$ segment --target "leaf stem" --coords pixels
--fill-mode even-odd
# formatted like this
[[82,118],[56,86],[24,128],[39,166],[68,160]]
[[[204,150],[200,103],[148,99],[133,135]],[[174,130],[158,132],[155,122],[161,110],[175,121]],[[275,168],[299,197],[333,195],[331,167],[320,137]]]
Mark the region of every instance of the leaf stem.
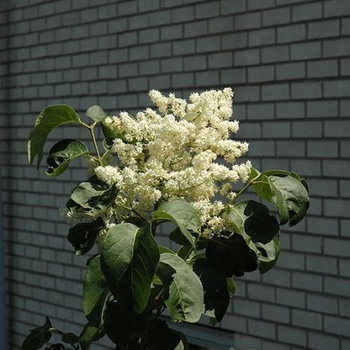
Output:
[[258,175],[250,180],[236,195],[233,201],[234,201],[240,196],[254,183],[255,183],[255,180],[257,180],[261,174]]
[[103,158],[100,153],[97,143],[96,137],[95,134],[94,129],[97,124],[97,122],[92,123],[94,124],[89,125],[83,122],[80,124],[89,129],[91,136],[93,144],[96,154],[98,161],[101,166],[103,165]]

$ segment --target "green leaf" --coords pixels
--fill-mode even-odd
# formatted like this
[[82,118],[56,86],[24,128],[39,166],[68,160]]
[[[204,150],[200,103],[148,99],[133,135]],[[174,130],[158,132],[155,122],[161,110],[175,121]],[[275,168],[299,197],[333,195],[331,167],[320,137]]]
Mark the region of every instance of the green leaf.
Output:
[[184,321],[194,323],[198,321],[204,309],[203,288],[198,276],[193,271],[186,262],[175,254],[163,253],[160,257],[160,262],[169,265],[171,269],[168,271],[175,271],[168,280],[171,281],[170,286],[163,286],[165,289],[169,287],[169,297],[164,301],[170,313],[171,320],[175,322],[182,322]]
[[79,340],[79,336],[73,333],[66,333],[64,334],[63,334],[62,338],[61,338],[63,342],[69,344],[73,345],[77,343]]
[[91,177],[88,181],[82,182],[77,186],[73,189],[69,200],[67,203],[67,208],[80,207],[85,210],[85,214],[93,216],[101,215],[103,213],[113,204],[118,191],[116,187],[114,186],[109,187],[104,183],[100,181],[95,177]]
[[267,272],[266,271],[267,266],[272,267],[277,260],[279,253],[279,225],[277,221],[269,212],[268,208],[262,204],[249,199],[238,203],[229,207],[227,213],[227,218],[232,226],[231,229],[242,236],[247,244],[255,253],[259,261],[264,263],[260,265],[261,271]]
[[106,117],[106,115],[102,108],[98,105],[94,105],[90,107],[89,107],[86,112],[86,115],[93,120],[98,123],[103,121]]
[[249,179],[252,181],[252,187],[259,196],[264,199],[275,204],[277,208],[279,216],[279,220],[281,225],[288,223],[291,227],[301,221],[305,216],[309,206],[309,191],[307,182],[294,172],[288,172],[284,170],[271,170],[260,174],[256,169],[253,169]]
[[213,264],[223,271],[227,277],[238,276],[243,276],[245,272],[250,272],[257,269],[257,257],[253,250],[249,248],[241,235],[237,234],[234,234],[229,237],[219,236],[220,237],[215,237],[209,240],[206,250],[207,259]]
[[150,324],[148,332],[148,343],[151,349],[156,350],[189,350],[189,346],[186,339],[185,335],[180,332],[174,330],[169,328],[167,324],[162,320],[158,319],[154,319]]
[[108,336],[114,343],[118,345],[117,349],[133,349],[132,345],[139,342],[147,330],[152,313],[151,308],[146,308],[142,313],[138,314],[132,312],[130,313],[126,312],[119,304],[116,300],[113,300],[108,303],[106,307],[104,327]]
[[97,237],[100,232],[104,227],[104,220],[100,217],[95,220],[95,221],[87,223],[79,223],[69,229],[67,237],[68,241],[72,244],[76,251],[76,255],[82,255],[90,251],[94,244]]
[[[199,277],[203,286],[204,292],[204,297],[205,311],[208,316],[215,316],[215,318],[219,323],[223,318],[229,305],[230,298],[229,293],[227,289],[227,279],[225,273],[220,269],[215,266],[207,259],[203,258],[195,260],[193,267],[193,270]],[[212,311],[214,312],[207,312]]]
[[187,202],[183,200],[172,200],[164,203],[159,206],[158,210],[153,212],[152,215],[153,220],[161,220],[171,221],[177,225],[182,234],[193,247],[195,244],[195,238],[192,234],[197,234],[200,228],[200,221],[196,212],[192,206]]
[[293,226],[300,222],[305,216],[309,206],[309,195],[308,190],[303,183],[294,177],[289,175],[284,177],[270,176],[269,179],[273,194],[272,201],[276,204],[280,217],[280,223],[284,224],[288,222],[290,226]]
[[109,292],[107,282],[105,278],[101,269],[100,262],[100,255],[97,255],[90,259],[88,264],[83,286],[83,311],[87,319],[92,326],[98,327],[101,325],[103,317],[103,313],[107,296]]
[[30,333],[24,340],[20,349],[21,350],[35,350],[40,349],[43,345],[49,341],[52,335],[52,325],[50,319],[46,316],[46,321],[44,325],[40,327],[38,327],[30,331]]
[[46,172],[50,176],[57,176],[63,173],[68,167],[71,161],[72,161],[80,156],[89,155],[89,150],[85,144],[78,140],[69,139],[65,139],[58,142],[50,149],[48,158],[47,159],[48,168]]
[[80,124],[81,122],[79,116],[74,109],[67,105],[53,105],[47,107],[41,111],[37,118],[33,129],[30,134],[28,142],[28,155],[29,163],[32,164],[36,155],[37,157],[37,169],[40,165],[41,161],[43,157],[43,153],[44,145],[46,141],[47,137],[52,130],[60,126],[65,124],[72,123]]
[[84,327],[79,337],[79,343],[82,350],[87,350],[89,349],[92,342],[96,341],[104,336],[104,332],[103,327],[98,327],[100,328],[90,325],[92,324],[87,323]]
[[158,245],[152,234],[150,223],[146,222],[140,228],[130,223],[125,223],[114,226],[109,231],[104,241],[101,253],[101,267],[111,291],[123,308],[130,310],[140,314],[147,306],[151,291],[152,280],[156,271],[159,258],[159,252]]

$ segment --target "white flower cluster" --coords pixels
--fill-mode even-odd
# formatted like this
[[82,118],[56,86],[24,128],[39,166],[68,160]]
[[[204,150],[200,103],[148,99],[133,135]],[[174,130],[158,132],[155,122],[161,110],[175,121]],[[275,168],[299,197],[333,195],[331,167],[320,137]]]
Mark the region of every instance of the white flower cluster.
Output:
[[[240,123],[231,120],[233,91],[229,87],[220,91],[214,90],[191,94],[188,102],[173,95],[165,96],[153,89],[149,94],[151,101],[158,107],[159,113],[149,108],[132,116],[123,111],[119,116],[107,117],[103,123],[116,136],[112,148],[117,157],[118,164],[95,167],[95,173],[98,178],[109,184],[115,184],[119,190],[115,206],[121,210],[114,215],[125,215],[125,207],[141,215],[145,216],[154,209],[157,204],[170,199],[181,198],[191,203],[197,211],[204,228],[203,234],[209,235],[224,229],[225,225],[220,215],[224,208],[224,198],[230,199],[235,198],[232,185],[239,180],[245,182],[249,177],[251,166],[249,161],[236,165],[236,159],[248,151],[248,143],[232,140],[232,134],[238,131]],[[224,196],[223,200],[217,200],[218,195]]]

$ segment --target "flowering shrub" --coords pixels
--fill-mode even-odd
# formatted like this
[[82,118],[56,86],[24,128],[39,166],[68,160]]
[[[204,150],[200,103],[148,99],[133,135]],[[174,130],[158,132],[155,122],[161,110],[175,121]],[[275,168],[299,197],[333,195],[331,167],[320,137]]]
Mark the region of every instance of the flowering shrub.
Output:
[[[71,139],[62,140],[52,147],[47,158],[48,176],[59,176],[67,169],[71,161],[79,157],[86,157],[90,177],[74,188],[61,215],[72,225],[67,237],[78,255],[85,255],[97,244],[99,253],[89,256],[83,288],[83,312],[88,320],[80,335],[65,333],[52,327],[48,318],[44,326],[34,329],[23,342],[21,350],[37,350],[50,340],[53,332],[62,335],[62,342],[47,346],[47,350],[70,349],[88,349],[93,342],[106,335],[121,350],[145,349],[159,350],[188,349],[186,337],[168,327],[163,313],[172,321],[196,323],[205,314],[211,323],[220,322],[226,313],[230,297],[235,291],[235,277],[257,269],[264,274],[276,263],[279,253],[280,224],[296,225],[305,216],[309,203],[307,183],[295,173],[282,170],[273,170],[262,173],[254,168],[249,160],[238,164],[237,159],[248,151],[248,143],[234,140],[233,136],[239,130],[239,122],[231,120],[233,91],[227,88],[220,91],[209,91],[191,94],[188,102],[173,95],[165,96],[153,89],[148,95],[159,111],[148,108],[134,116],[122,111],[118,116],[107,116],[99,106],[91,106],[86,113],[92,124],[84,123],[75,111],[67,105],[48,106],[39,115],[29,138],[28,151],[30,164],[37,156],[37,166],[41,165],[46,139],[52,130],[64,124],[77,124],[89,130],[92,138],[93,152],[82,141]],[[272,215],[263,203],[249,199],[239,200],[248,188],[252,188],[259,198],[275,204],[277,216]],[[166,234],[177,248],[173,249],[159,245],[156,238]],[[98,146],[95,134],[95,127],[101,127],[104,135],[102,149]],[[173,224],[164,226],[165,221]]]

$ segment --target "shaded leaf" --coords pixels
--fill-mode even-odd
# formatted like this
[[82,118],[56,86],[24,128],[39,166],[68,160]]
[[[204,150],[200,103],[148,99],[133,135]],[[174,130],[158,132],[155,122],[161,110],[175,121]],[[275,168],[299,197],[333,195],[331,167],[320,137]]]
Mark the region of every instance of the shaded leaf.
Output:
[[152,213],[152,218],[155,220],[161,220],[170,221],[176,224],[180,231],[175,233],[177,234],[181,232],[185,239],[193,246],[195,245],[195,237],[192,235],[198,233],[200,226],[200,221],[196,212],[192,206],[187,202],[183,200],[171,200],[173,201],[166,202],[160,205],[158,209]]
[[52,130],[60,126],[65,124],[74,123],[78,124],[81,123],[79,116],[74,109],[67,105],[53,105],[47,107],[41,111],[37,118],[33,129],[30,134],[28,142],[28,156],[29,162],[31,165],[36,155],[37,157],[37,169],[40,165],[41,161],[43,157],[43,153],[44,145],[46,141],[47,137]]
[[125,223],[114,226],[109,231],[104,241],[101,253],[101,267],[111,291],[120,304],[127,309],[137,313],[141,313],[147,305],[151,290],[152,279],[153,279],[159,259],[159,254],[158,245],[152,234],[150,223],[146,222],[140,228],[130,223]]
[[180,332],[170,329],[164,321],[159,319],[154,319],[150,324],[148,334],[148,343],[151,349],[156,350],[189,350],[189,346],[186,339],[185,335]]
[[90,324],[96,327],[100,327],[103,317],[103,313],[107,296],[109,292],[107,282],[104,276],[100,266],[100,255],[96,255],[91,259],[89,261],[86,272],[84,280],[83,289],[83,311],[86,317]]
[[150,308],[146,308],[142,313],[138,314],[132,312],[130,313],[126,312],[115,299],[107,304],[106,308],[104,324],[105,329],[108,336],[114,343],[118,345],[118,349],[130,349],[131,344],[139,342],[147,329],[152,313]]
[[72,161],[80,156],[87,155],[89,154],[89,150],[85,144],[78,140],[70,139],[66,139],[58,142],[50,149],[48,158],[47,159],[48,168],[46,172],[48,176],[58,176],[64,172],[68,167],[71,161]]
[[172,273],[167,280],[171,281],[170,286],[165,286],[164,288],[169,290],[169,297],[164,301],[169,311],[172,321],[176,322],[180,322],[184,321],[194,323],[198,321],[204,309],[203,288],[201,283],[198,277],[184,260],[183,260],[175,254],[167,253],[163,253],[160,257],[160,262],[169,265],[171,269],[168,270]]
[[249,248],[242,236],[238,234],[234,234],[228,237],[221,236],[213,238],[209,240],[206,250],[207,259],[213,264],[223,271],[227,277],[238,276],[243,276],[245,272],[250,272],[257,269],[257,257],[253,250]]
[[52,335],[52,325],[50,319],[46,316],[46,321],[44,325],[40,327],[38,327],[30,331],[30,333],[24,340],[22,344],[20,349],[23,350],[35,350],[40,349],[43,345],[49,341]]
[[[216,266],[214,266],[208,259],[202,258],[196,260],[193,266],[193,270],[199,277],[203,286],[204,294],[204,301],[206,314],[210,316],[214,315],[216,320],[220,323],[225,314],[229,305],[229,294],[227,286],[227,279],[225,273]],[[214,311],[209,313],[206,311]]]
[[91,177],[88,181],[82,182],[72,190],[70,198],[67,203],[68,208],[74,207],[78,207],[82,208],[85,212],[85,214],[94,216],[99,215],[106,211],[113,203],[118,191],[116,187],[114,186],[109,187],[104,183],[100,181],[95,177]]
[[87,109],[86,114],[87,116],[96,122],[102,122],[106,117],[106,115],[102,108],[98,105],[93,105]]
[[76,251],[76,255],[82,255],[86,253],[91,250],[94,245],[96,239],[101,230],[104,228],[104,224],[103,219],[99,217],[99,218],[92,222],[88,223],[79,223],[69,229],[67,237],[68,241],[72,244]]
[[268,208],[263,204],[250,200],[246,200],[229,207],[227,214],[227,218],[232,226],[232,230],[240,234],[244,239],[246,243],[255,253],[259,261],[264,263],[259,266],[265,273],[267,266],[272,267],[277,260],[279,253],[279,225],[277,221],[269,212]]
[[73,333],[65,333],[64,335],[63,333],[61,340],[65,343],[74,345],[75,344],[79,341],[79,336]]
[[103,327],[98,327],[100,328],[90,325],[92,324],[87,323],[84,327],[79,337],[79,343],[82,350],[87,350],[89,349],[92,342],[96,341],[104,336],[105,334]]

